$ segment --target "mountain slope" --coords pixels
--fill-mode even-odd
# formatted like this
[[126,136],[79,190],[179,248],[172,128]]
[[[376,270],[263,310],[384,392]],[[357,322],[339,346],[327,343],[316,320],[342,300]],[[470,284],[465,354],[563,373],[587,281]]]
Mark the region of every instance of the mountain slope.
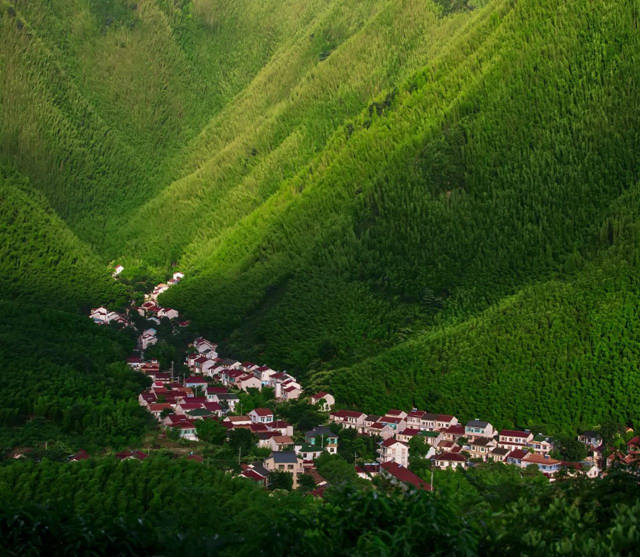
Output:
[[0,250],[0,264],[2,268],[0,279],[0,298],[26,304],[38,304],[68,311],[75,312],[82,307],[86,309],[92,304],[109,304],[113,307],[124,305],[127,301],[125,289],[110,277],[107,266],[84,244],[75,236],[47,204],[46,199],[29,185],[28,181],[13,171],[0,168],[0,236],[5,239]]
[[[75,239],[60,251],[73,254],[81,244],[103,263],[114,258],[162,277],[175,263],[187,277],[160,300],[189,314],[202,330],[222,341],[226,352],[289,368],[312,384],[334,389],[342,401],[373,409],[416,402],[462,415],[477,413],[505,424],[541,423],[555,429],[614,417],[633,420],[635,410],[623,400],[620,374],[611,378],[614,394],[608,388],[609,369],[622,369],[635,386],[636,330],[626,323],[633,308],[635,259],[619,247],[619,231],[633,231],[638,216],[627,208],[639,184],[640,121],[635,107],[640,99],[638,8],[634,3],[574,0],[560,4],[549,0],[431,1],[415,0],[247,1],[189,0],[5,2],[0,11],[3,36],[0,129],[0,157],[27,178],[63,220],[47,220],[46,227],[66,226]],[[595,345],[609,349],[607,369]],[[15,281],[34,291],[25,272]]]

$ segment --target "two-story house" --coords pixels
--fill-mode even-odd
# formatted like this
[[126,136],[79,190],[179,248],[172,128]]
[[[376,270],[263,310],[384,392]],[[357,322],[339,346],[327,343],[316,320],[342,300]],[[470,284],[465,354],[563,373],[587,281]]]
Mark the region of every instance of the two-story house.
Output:
[[381,442],[378,449],[379,457],[378,461],[382,463],[392,461],[405,467],[408,467],[409,452],[409,448],[407,444],[392,438],[390,438]]

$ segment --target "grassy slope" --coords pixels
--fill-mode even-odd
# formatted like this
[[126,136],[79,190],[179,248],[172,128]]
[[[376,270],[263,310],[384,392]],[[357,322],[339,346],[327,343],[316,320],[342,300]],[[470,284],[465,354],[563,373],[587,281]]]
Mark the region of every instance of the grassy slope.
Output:
[[385,410],[388,405],[403,407],[415,405],[439,412],[456,412],[463,420],[479,416],[489,417],[499,426],[540,426],[549,431],[569,431],[576,427],[587,427],[610,420],[639,423],[640,389],[638,359],[640,352],[640,329],[637,318],[640,307],[640,286],[637,280],[640,262],[638,215],[639,187],[634,187],[611,211],[599,241],[600,248],[592,261],[586,262],[577,255],[568,264],[568,269],[557,277],[523,289],[474,317],[433,329],[352,367],[315,374],[315,386],[330,385],[341,400],[379,411]]
[[128,297],[125,289],[109,275],[108,268],[88,247],[75,236],[48,205],[43,195],[31,187],[26,179],[15,172],[0,168],[0,236],[4,240],[0,249],[1,276],[0,281],[0,366],[1,370],[0,450],[17,446],[38,446],[59,441],[62,452],[82,447],[117,446],[137,442],[148,426],[148,416],[137,404],[136,395],[144,387],[145,379],[128,368],[122,361],[134,346],[134,340],[129,334],[93,324],[83,312],[101,303],[116,307],[126,304]]
[[[209,252],[226,230],[264,202],[321,150],[335,129],[366,106],[367,102],[409,71],[423,64],[431,51],[439,49],[439,39],[448,33],[433,34],[438,27],[435,12],[419,7],[417,2],[382,2],[378,0],[365,2],[333,2],[307,26],[301,26],[286,45],[275,53],[271,60],[240,95],[214,118],[185,152],[184,175],[138,211],[123,232],[129,240],[127,251],[159,263],[166,262],[168,255],[175,258],[186,249],[184,263],[197,265],[203,253]],[[403,22],[394,27],[390,22]]]

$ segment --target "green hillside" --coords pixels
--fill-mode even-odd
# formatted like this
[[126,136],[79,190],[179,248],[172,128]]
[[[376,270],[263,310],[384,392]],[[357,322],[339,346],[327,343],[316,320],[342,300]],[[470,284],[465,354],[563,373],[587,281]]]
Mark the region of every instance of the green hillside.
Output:
[[0,235],[4,240],[0,247],[0,300],[5,299],[24,304],[37,304],[73,312],[81,308],[85,310],[93,304],[107,303],[112,307],[123,305],[127,300],[125,289],[110,277],[107,265],[85,244],[79,240],[49,206],[45,198],[30,186],[29,182],[14,171],[0,168]]
[[286,367],[311,385],[333,389],[341,402],[372,410],[415,404],[467,418],[480,415],[502,425],[542,425],[555,432],[612,419],[634,422],[638,416],[640,337],[637,326],[637,241],[640,128],[640,48],[638,3],[582,0],[361,0],[253,1],[195,0],[56,0],[32,2],[0,1],[0,160],[22,177],[21,185],[3,186],[1,227],[12,241],[6,249],[8,295],[38,301],[56,292],[69,308],[118,301],[122,291],[107,275],[107,264],[115,259],[160,279],[174,264],[187,274],[183,283],[164,294],[161,303],[176,306],[221,343],[226,353]]

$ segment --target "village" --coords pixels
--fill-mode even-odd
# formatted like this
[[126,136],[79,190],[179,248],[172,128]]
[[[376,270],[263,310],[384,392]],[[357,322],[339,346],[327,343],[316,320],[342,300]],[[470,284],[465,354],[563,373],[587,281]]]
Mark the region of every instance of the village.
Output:
[[[178,380],[172,371],[161,370],[158,360],[144,358],[144,352],[158,342],[157,329],[150,327],[139,332],[137,352],[126,360],[132,369],[149,377],[152,385],[139,394],[138,403],[151,414],[161,429],[186,442],[198,442],[198,426],[209,420],[222,424],[228,435],[237,430],[247,430],[254,436],[258,448],[268,450],[268,456],[260,461],[240,463],[241,470],[237,475],[269,488],[274,473],[290,473],[292,488],[298,487],[302,475],[313,477],[315,489],[311,493],[321,496],[327,482],[317,471],[315,461],[324,453],[337,455],[342,431],[349,430],[360,436],[375,440],[377,447],[376,461],[354,463],[356,475],[367,481],[379,476],[403,488],[433,490],[433,483],[419,477],[409,469],[411,447],[421,446],[420,456],[428,461],[432,470],[462,470],[488,462],[499,462],[522,469],[537,470],[550,480],[581,475],[591,478],[602,476],[604,467],[616,463],[629,466],[640,460],[640,437],[634,436],[628,441],[625,450],[612,452],[603,463],[603,440],[597,432],[583,432],[577,440],[585,446],[587,457],[576,463],[551,457],[555,447],[553,438],[529,430],[497,429],[487,421],[475,419],[461,423],[454,415],[430,413],[414,408],[408,410],[390,409],[383,415],[368,414],[354,409],[336,409],[334,395],[323,391],[308,395],[294,375],[270,367],[221,357],[216,343],[199,336],[190,343],[184,363],[190,374]],[[286,421],[278,418],[272,407],[258,407],[243,413],[240,394],[264,390],[272,391],[274,405],[296,400],[304,400],[324,417],[324,423],[300,432]],[[184,278],[183,273],[175,273],[167,283],[157,285],[135,311],[148,322],[159,325],[162,319],[170,320],[179,327],[188,327],[189,321],[181,321],[178,310],[158,306],[158,296]],[[115,323],[127,327],[133,326],[128,317],[102,308],[91,310],[90,318],[99,324]],[[126,451],[117,455],[121,459],[144,459],[148,455],[142,451]]]

